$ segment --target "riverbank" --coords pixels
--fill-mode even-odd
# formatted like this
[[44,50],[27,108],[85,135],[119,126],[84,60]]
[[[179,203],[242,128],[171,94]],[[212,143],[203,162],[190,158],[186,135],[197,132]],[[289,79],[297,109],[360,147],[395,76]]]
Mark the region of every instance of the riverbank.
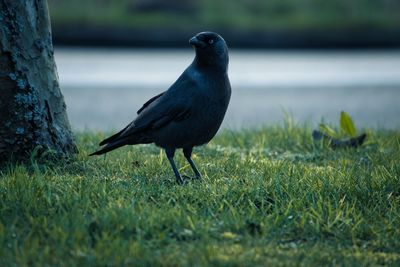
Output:
[[297,31],[283,30],[247,31],[221,29],[212,27],[196,28],[189,30],[159,29],[147,30],[140,30],[127,28],[123,28],[83,26],[59,26],[53,28],[53,39],[55,45],[72,46],[113,47],[180,48],[186,48],[189,38],[198,32],[206,30],[212,30],[221,34],[228,43],[231,48],[262,49],[268,48],[291,49],[358,49],[381,48],[400,48],[400,30],[396,29],[383,30],[377,29],[347,30],[301,30]]
[[201,0],[195,1],[126,0],[110,1],[87,0],[83,2],[78,0],[63,1],[48,0],[55,43],[62,45],[78,45],[128,47],[185,47],[189,38],[199,31],[210,30],[221,33],[231,47],[244,48],[303,48],[400,47],[400,5],[398,1],[370,0],[333,0],[328,3],[320,0],[284,0],[272,2],[259,0],[223,1]]

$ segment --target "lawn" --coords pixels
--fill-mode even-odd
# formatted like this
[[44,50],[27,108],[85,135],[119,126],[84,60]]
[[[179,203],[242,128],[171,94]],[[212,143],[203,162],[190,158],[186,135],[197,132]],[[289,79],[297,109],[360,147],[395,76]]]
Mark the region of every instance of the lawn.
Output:
[[[196,149],[194,158],[203,176],[203,181],[191,181],[182,186],[176,184],[168,162],[160,149],[152,145],[128,147],[110,153],[105,157],[87,157],[105,135],[101,133],[76,133],[80,153],[75,160],[38,164],[10,166],[0,172],[0,266],[300,266],[313,266],[340,265],[353,266],[400,265],[400,131],[369,130],[367,143],[358,149],[333,150],[326,145],[313,143],[310,126],[289,123],[250,130],[224,130],[208,145]],[[191,169],[179,152],[177,162],[182,173],[192,175]]]

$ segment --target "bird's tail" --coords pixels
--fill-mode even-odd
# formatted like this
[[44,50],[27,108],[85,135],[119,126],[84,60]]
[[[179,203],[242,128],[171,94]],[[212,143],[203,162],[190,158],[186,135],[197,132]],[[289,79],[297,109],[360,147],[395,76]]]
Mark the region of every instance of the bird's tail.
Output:
[[[137,135],[132,135],[117,139],[111,142],[106,144],[104,147],[97,151],[93,153],[89,154],[89,156],[98,155],[100,155],[108,152],[123,146],[128,145],[145,144],[153,142],[150,138],[144,135],[140,134],[135,134]],[[103,141],[99,144],[101,145],[105,143],[105,141]]]
[[115,143],[107,144],[106,146],[99,150],[88,155],[90,156],[97,155],[101,155],[108,152],[118,148],[127,144],[124,142],[117,142]]

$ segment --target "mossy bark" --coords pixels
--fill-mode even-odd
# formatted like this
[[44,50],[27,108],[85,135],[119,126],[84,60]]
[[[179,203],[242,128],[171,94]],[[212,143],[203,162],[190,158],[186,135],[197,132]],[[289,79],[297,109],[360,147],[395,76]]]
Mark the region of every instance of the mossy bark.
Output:
[[76,152],[76,148],[67,116],[65,103],[60,90],[54,56],[51,35],[51,28],[46,0],[0,0],[0,162],[7,160],[23,160],[29,158],[33,151],[52,151],[59,156],[65,156]]

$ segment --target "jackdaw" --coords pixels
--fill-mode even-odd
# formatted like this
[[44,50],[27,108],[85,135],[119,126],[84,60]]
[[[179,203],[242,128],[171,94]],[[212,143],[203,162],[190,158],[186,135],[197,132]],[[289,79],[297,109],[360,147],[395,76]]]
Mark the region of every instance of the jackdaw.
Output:
[[103,148],[90,155],[100,155],[125,145],[131,145],[153,143],[164,149],[171,165],[178,183],[184,182],[174,162],[175,150],[182,148],[184,155],[194,172],[196,179],[202,178],[191,158],[193,147],[208,143],[216,134],[222,122],[230,100],[231,88],[227,72],[229,59],[227,45],[221,36],[213,32],[200,32],[188,41],[195,49],[196,54],[194,60],[168,90],[155,96],[149,100],[138,110],[136,119],[119,132],[104,140],[100,144]]

